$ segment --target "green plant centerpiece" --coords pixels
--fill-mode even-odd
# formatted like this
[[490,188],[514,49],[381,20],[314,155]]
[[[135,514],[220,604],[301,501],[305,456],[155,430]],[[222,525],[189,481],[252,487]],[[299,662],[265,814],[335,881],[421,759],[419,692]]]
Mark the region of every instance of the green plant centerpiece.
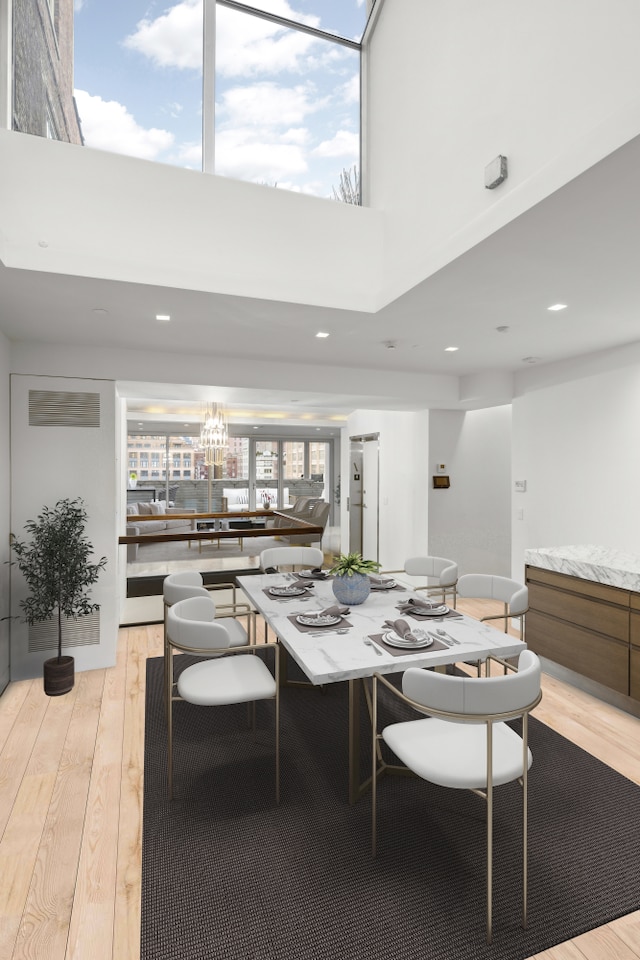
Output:
[[334,557],[334,562],[330,572],[334,577],[332,588],[335,596],[340,603],[354,605],[364,602],[369,595],[371,587],[369,574],[377,572],[381,567],[377,561],[365,560],[359,552],[352,552]]
[[108,559],[104,556],[96,563],[88,562],[94,548],[84,534],[87,516],[83,499],[77,498],[59,500],[53,509],[45,506],[37,519],[26,522],[25,530],[31,537],[27,540],[13,539],[11,544],[15,560],[30,589],[30,595],[20,603],[27,624],[48,621],[57,616],[57,656],[44,662],[44,688],[46,695],[55,696],[70,692],[74,683],[74,657],[62,656],[63,640],[63,618],[76,618],[88,615],[99,609],[99,604],[90,600],[89,589],[97,580]]

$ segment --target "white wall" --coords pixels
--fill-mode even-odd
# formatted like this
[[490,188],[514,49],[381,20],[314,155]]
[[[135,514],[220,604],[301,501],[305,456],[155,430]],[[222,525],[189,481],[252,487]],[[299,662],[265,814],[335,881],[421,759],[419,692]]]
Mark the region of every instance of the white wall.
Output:
[[[431,411],[429,415],[429,554],[452,559],[458,563],[460,573],[488,573],[511,576],[511,407],[507,405],[489,409],[465,412],[453,411]],[[433,489],[432,480],[436,463],[444,463],[451,484],[449,489]]]
[[[636,54],[640,27],[640,5],[634,0],[540,0],[534,4],[518,0],[406,0],[384,3],[367,55],[367,162],[370,204],[387,215],[385,272],[389,298],[410,287],[639,133],[640,58]],[[484,188],[484,167],[500,153],[509,157],[509,178],[494,191]]]
[[595,544],[640,554],[640,426],[640,361],[634,351],[635,363],[625,365],[623,351],[619,356],[621,363],[617,368],[594,372],[591,357],[584,362],[590,374],[579,376],[579,366],[574,362],[565,368],[574,374],[567,382],[532,388],[513,402],[513,478],[527,481],[526,494],[514,494],[514,509],[523,508],[524,520],[514,520],[512,562],[514,574],[523,569],[525,548],[578,544]]
[[349,471],[349,437],[364,434],[379,433],[379,460],[380,464],[379,501],[380,561],[384,569],[397,569],[402,567],[406,558],[425,548],[428,536],[427,517],[428,492],[426,482],[428,455],[428,411],[406,412],[359,410],[351,414],[343,431],[342,454],[342,467],[343,487],[341,521],[341,543],[344,551],[349,543],[348,515],[346,508]]
[[[253,297],[366,310],[376,305],[381,264],[383,215],[368,209],[59,142],[0,130],[2,230],[0,234],[0,258],[6,266]],[[24,210],[37,210],[37,224]],[[96,183],[109,185],[109,189],[96,189]]]
[[[59,499],[83,497],[88,513],[87,536],[94,548],[95,560],[106,555],[108,562],[91,591],[92,600],[100,604],[100,644],[71,648],[78,670],[106,667],[115,664],[118,623],[118,570],[116,477],[122,472],[116,449],[115,415],[116,411],[115,385],[108,381],[14,375],[11,379],[11,529],[16,536],[29,539],[24,530],[25,522],[39,515],[44,505],[53,506]],[[28,426],[28,395],[29,389],[91,392],[100,394],[100,427]],[[27,646],[27,625],[21,620],[20,600],[27,595],[27,587],[18,569],[11,567],[11,614],[20,618],[11,622],[11,680],[41,675],[41,663],[53,653],[29,653]]]
[[0,448],[5,454],[0,459],[0,525],[0,693],[9,681],[10,655],[10,628],[9,621],[3,618],[10,616],[10,568],[6,563],[10,558],[9,542],[10,520],[10,459],[6,454],[9,450],[10,422],[9,366],[10,346],[6,338],[0,333]]

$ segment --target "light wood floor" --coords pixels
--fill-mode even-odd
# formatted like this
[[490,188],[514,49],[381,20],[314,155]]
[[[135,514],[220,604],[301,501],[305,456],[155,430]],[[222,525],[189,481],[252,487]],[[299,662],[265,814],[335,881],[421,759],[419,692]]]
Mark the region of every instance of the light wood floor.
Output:
[[[121,629],[117,663],[114,668],[77,674],[75,690],[61,698],[46,698],[40,680],[12,683],[0,699],[0,960],[139,960],[145,659],[161,653],[162,627],[150,626]],[[553,679],[544,677],[544,697],[534,715],[640,785],[640,721]],[[535,960],[638,960],[640,956],[640,911],[537,955]],[[467,600],[463,609],[479,616],[477,605]]]

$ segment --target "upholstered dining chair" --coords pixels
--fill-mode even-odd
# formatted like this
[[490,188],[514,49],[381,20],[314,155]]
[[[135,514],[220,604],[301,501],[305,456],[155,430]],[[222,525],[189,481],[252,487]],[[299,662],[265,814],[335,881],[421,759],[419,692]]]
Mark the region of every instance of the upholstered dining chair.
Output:
[[[215,606],[215,616],[219,617],[222,624],[228,628],[232,646],[239,646],[255,641],[255,613],[248,603],[236,601],[236,583],[220,583],[205,587],[201,573],[195,570],[189,570],[167,575],[163,582],[164,627],[164,667],[165,689],[168,672],[170,655],[167,642],[167,613],[170,607],[182,600],[200,596],[212,600],[211,591],[230,590],[232,595],[232,602]],[[238,620],[247,618],[247,630]]]
[[[264,549],[260,555],[260,566],[264,572],[278,571],[281,566],[293,569],[301,567],[313,569],[322,566],[324,559],[323,551],[319,548],[307,546],[284,546]],[[298,686],[305,687],[313,685],[303,680],[289,680],[287,674],[287,655],[283,650],[283,684],[289,686]],[[268,635],[268,626],[265,618],[264,625],[264,637],[266,642]]]
[[[259,700],[275,700],[275,755],[276,803],[280,800],[279,695],[279,645],[274,642],[257,645],[248,643],[233,646],[230,628],[234,620],[216,618],[215,604],[210,597],[196,596],[176,602],[167,611],[167,643],[169,651],[169,670],[166,677],[166,699],[169,707],[167,717],[167,762],[169,798],[173,798],[173,714],[175,702],[179,700],[202,706],[218,706],[239,703],[255,704]],[[174,651],[208,658],[186,667],[174,683]],[[273,648],[275,669],[273,675],[262,658],[263,652]]]
[[[372,694],[372,854],[376,854],[377,787],[380,774],[391,766],[382,760],[381,741],[385,742],[405,768],[424,780],[445,787],[470,790],[486,800],[486,941],[491,944],[492,934],[493,792],[495,787],[518,779],[522,787],[523,928],[527,926],[527,832],[528,772],[533,760],[528,744],[528,715],[540,701],[540,661],[532,651],[524,651],[519,658],[517,671],[500,676],[472,677],[451,676],[411,667],[403,675],[401,692],[382,675],[374,675]],[[379,685],[427,717],[388,725],[378,734]],[[506,722],[522,717],[522,735]]]
[[324,559],[323,551],[319,548],[306,546],[283,546],[268,548],[262,551],[260,555],[260,567],[265,572],[273,569],[277,570],[281,567],[306,567],[313,568],[322,566]]
[[413,587],[413,589],[424,591],[429,595],[439,593],[442,598],[442,602],[446,603],[447,595],[451,595],[452,607],[456,608],[456,587],[458,580],[458,566],[456,562],[449,559],[433,556],[419,556],[406,559],[403,570],[396,570],[382,571],[386,573],[404,573],[409,576],[425,578],[427,582]]
[[487,615],[479,618],[482,622],[497,619],[504,620],[504,633],[508,632],[509,618],[519,619],[520,633],[520,639],[524,639],[524,618],[529,606],[528,597],[528,588],[520,582],[505,577],[486,574],[466,574],[459,578],[457,586],[458,597],[465,598],[500,600],[504,606],[504,611],[499,614]]

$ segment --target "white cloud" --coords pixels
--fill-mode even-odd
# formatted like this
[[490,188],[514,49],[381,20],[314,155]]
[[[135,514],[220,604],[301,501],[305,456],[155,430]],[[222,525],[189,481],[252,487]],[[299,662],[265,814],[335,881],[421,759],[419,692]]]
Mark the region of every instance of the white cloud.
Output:
[[115,101],[106,101],[98,96],[92,96],[82,89],[74,92],[81,121],[84,139],[87,146],[149,160],[156,160],[165,151],[173,145],[174,137],[169,131],[155,128],[146,129],[140,126],[123,105]]
[[[278,25],[252,16],[242,15],[228,8],[219,7],[217,18],[218,40],[217,44],[216,69],[221,76],[228,77],[250,76],[259,73],[276,73],[285,71],[299,74],[305,67],[306,59],[318,41],[311,36],[298,31],[286,30]],[[292,16],[291,11],[282,15]]]
[[177,160],[180,166],[188,167],[189,169],[202,170],[202,151],[201,142],[196,143],[189,143],[181,144],[177,152]]
[[332,139],[321,142],[313,151],[314,155],[325,157],[351,157],[356,161],[359,155],[359,138],[357,134],[346,130],[339,130]]
[[291,87],[283,87],[271,82],[261,82],[255,84],[230,88],[223,93],[217,111],[217,116],[225,127],[255,124],[264,127],[299,124],[310,114],[324,106],[327,101],[314,98],[315,92],[313,86],[308,84]]
[[291,128],[283,132],[280,136],[281,142],[291,143],[295,143],[302,146],[309,142],[309,129],[302,127],[300,128]]
[[349,103],[358,103],[360,99],[360,80],[359,73],[356,73],[342,86],[344,102]]
[[281,183],[288,178],[306,172],[307,166],[303,151],[298,144],[279,142],[277,138],[258,137],[253,129],[234,129],[219,133],[216,142],[216,173],[243,179]]
[[[216,14],[217,43],[216,70],[222,76],[249,76],[259,72],[302,71],[307,53],[319,42],[309,35],[286,29],[276,24],[220,6]],[[124,46],[141,54],[158,66],[200,70],[202,61],[202,0],[182,0],[154,19],[146,18],[138,23],[134,32],[123,40]],[[286,0],[265,0],[263,6],[265,10],[302,23],[318,26],[321,19],[295,11]]]
[[83,8],[84,4],[84,0],[74,0],[74,2],[73,7],[75,12],[78,12]]
[[202,41],[203,25],[202,0],[183,0],[154,20],[146,19],[140,21],[135,32],[124,39],[123,46],[142,54],[158,66],[200,70],[202,65]]

